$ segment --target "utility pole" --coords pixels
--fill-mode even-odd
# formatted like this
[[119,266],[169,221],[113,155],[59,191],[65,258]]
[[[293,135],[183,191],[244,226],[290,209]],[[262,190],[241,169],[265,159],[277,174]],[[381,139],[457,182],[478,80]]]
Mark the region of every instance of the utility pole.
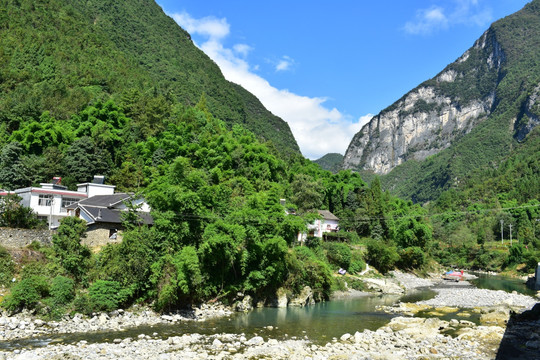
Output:
[[503,244],[503,227],[504,221],[502,220],[500,220],[501,228],[501,244]]
[[512,245],[512,224],[509,224],[510,237],[511,243],[511,247]]
[[53,229],[52,228],[52,218],[54,202],[54,197],[51,193],[49,196],[49,199],[50,212],[49,217],[49,230]]

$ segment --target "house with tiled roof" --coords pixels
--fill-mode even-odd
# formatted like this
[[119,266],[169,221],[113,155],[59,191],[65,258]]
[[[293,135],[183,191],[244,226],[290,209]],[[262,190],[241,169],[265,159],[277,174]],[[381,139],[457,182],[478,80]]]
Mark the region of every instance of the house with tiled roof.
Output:
[[317,212],[321,218],[315,220],[313,223],[307,225],[308,233],[298,233],[298,241],[302,242],[306,240],[308,236],[322,238],[324,233],[335,232],[339,232],[339,218],[334,215],[334,214],[327,210],[318,210]]
[[153,221],[150,215],[150,207],[142,197],[126,193],[117,193],[106,195],[95,195],[82,200],[69,206],[67,210],[70,216],[74,216],[85,220],[87,224],[86,238],[83,243],[91,247],[99,247],[112,242],[120,242],[122,238],[123,222],[123,216],[130,208],[135,209],[139,220],[140,224],[151,225]]

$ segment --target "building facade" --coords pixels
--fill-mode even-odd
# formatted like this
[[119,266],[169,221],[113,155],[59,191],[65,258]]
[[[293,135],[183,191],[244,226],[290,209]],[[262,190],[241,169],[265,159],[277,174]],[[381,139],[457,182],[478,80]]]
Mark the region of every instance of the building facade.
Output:
[[100,176],[95,176],[93,182],[77,184],[78,191],[69,191],[66,186],[61,185],[61,178],[53,178],[52,183],[41,183],[39,187],[30,187],[17,189],[12,192],[21,197],[21,205],[31,208],[37,214],[38,218],[46,222],[50,229],[57,228],[63,218],[69,216],[68,211],[68,207],[82,200],[94,195],[108,195],[114,193],[115,186],[103,184],[104,177]]

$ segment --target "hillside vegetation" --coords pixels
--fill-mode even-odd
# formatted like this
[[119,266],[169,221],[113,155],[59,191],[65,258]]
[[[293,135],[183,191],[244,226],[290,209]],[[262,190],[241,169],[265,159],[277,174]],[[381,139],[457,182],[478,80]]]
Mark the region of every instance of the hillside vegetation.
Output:
[[[133,207],[125,214],[123,242],[108,245],[95,254],[80,243],[87,225],[73,216],[65,219],[53,236],[52,247],[33,243],[16,262],[8,250],[0,248],[0,285],[7,288],[1,306],[12,313],[27,308],[54,319],[76,310],[88,314],[143,303],[165,312],[201,302],[219,300],[231,304],[247,295],[270,304],[279,290],[292,297],[309,285],[316,300],[328,299],[333,290],[346,288],[344,281],[335,274],[341,268],[358,275],[368,263],[384,274],[392,269],[429,270],[434,258],[444,265],[527,272],[540,258],[540,234],[539,163],[539,132],[535,128],[520,140],[504,137],[510,124],[505,114],[515,111],[519,100],[498,99],[500,111],[468,135],[459,145],[421,163],[407,163],[401,169],[403,188],[422,181],[414,201],[401,199],[382,189],[380,178],[371,175],[369,185],[353,171],[328,172],[300,155],[293,140],[286,148],[287,131],[272,131],[271,120],[256,98],[238,86],[225,82],[216,66],[195,48],[186,33],[169,20],[153,2],[137,1],[32,2],[23,0],[3,2],[0,9],[0,86],[2,94],[0,98],[0,188],[11,189],[38,184],[59,175],[69,188],[100,173],[120,191],[141,193],[151,206],[154,226],[142,226]],[[36,227],[40,223],[11,196],[0,200],[0,226]],[[338,216],[340,231],[322,239],[308,236],[305,242],[298,242],[298,233],[308,233],[307,225],[313,222],[322,208]],[[513,226],[515,243],[498,243],[500,220],[504,221],[503,236],[508,239],[509,224]],[[494,138],[511,147],[509,152],[499,154]],[[454,174],[475,168],[467,178],[456,180]],[[264,131],[281,134],[268,142]],[[361,282],[348,281],[352,287],[362,288]],[[164,29],[152,24],[158,17]],[[474,152],[478,162],[468,162]],[[500,156],[493,162],[492,152]]]
[[61,123],[90,104],[114,99],[131,119],[140,137],[151,136],[163,128],[163,121],[179,106],[194,106],[204,94],[210,112],[228,125],[241,124],[252,131],[261,139],[271,141],[285,155],[300,153],[298,147],[287,124],[264,108],[254,96],[239,86],[226,81],[217,65],[193,44],[188,33],[182,29],[151,0],[122,1],[47,1],[11,0],[0,3],[0,131],[0,145],[4,144],[11,133],[40,118],[45,110]]
[[335,173],[339,171],[340,170],[340,166],[343,160],[343,155],[336,153],[330,153],[325,155],[319,159],[312,161],[315,163],[320,165],[322,169],[327,170],[333,173]]
[[540,91],[540,1],[536,0],[528,4],[520,11],[494,23],[487,32],[486,41],[494,41],[500,45],[501,66],[498,72],[490,71],[489,62],[495,60],[479,56],[479,49],[471,48],[468,52],[467,61],[456,62],[448,66],[442,73],[452,71],[465,76],[458,76],[454,82],[437,82],[437,77],[419,86],[435,86],[442,92],[462,100],[461,106],[465,105],[468,99],[483,98],[495,94],[495,100],[489,116],[466,135],[462,136],[447,149],[422,161],[411,160],[396,168],[386,176],[382,177],[383,186],[397,195],[422,203],[435,199],[445,190],[460,188],[461,184],[468,182],[481,182],[489,171],[497,168],[515,153],[522,153],[537,151],[533,140],[527,140],[529,132],[539,123],[540,109],[539,95]]

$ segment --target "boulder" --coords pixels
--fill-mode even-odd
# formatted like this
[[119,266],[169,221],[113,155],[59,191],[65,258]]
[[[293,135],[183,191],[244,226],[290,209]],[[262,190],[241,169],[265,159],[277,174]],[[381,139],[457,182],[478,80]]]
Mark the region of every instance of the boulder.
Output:
[[449,322],[435,318],[426,318],[428,319],[421,318],[397,317],[392,319],[387,326],[395,332],[400,332],[401,334],[405,334],[413,338],[420,339],[430,338],[435,337],[440,334],[439,330],[447,328],[449,326]]
[[253,308],[253,299],[250,295],[246,295],[242,300],[237,302],[235,307],[236,309],[236,311],[243,312],[247,312],[252,310]]
[[505,330],[505,328],[497,326],[478,326],[474,328],[464,328],[459,330],[458,333],[459,334],[457,338],[463,340],[475,341],[479,342],[499,345],[503,337]]
[[492,325],[501,326],[505,327],[509,319],[510,315],[509,311],[493,311],[485,314],[481,314],[479,320],[482,325]]
[[313,296],[313,292],[311,288],[309,286],[305,286],[297,297],[293,298],[289,303],[290,306],[297,306],[301,307],[306,306],[312,304],[314,304]]
[[379,292],[385,294],[403,294],[405,291],[400,285],[398,281],[394,279],[390,278],[380,278],[382,279],[374,278],[365,278],[363,280],[369,290]]
[[250,339],[250,340],[246,342],[246,345],[251,346],[256,346],[260,345],[264,343],[264,339],[263,338],[259,336],[256,336]]

